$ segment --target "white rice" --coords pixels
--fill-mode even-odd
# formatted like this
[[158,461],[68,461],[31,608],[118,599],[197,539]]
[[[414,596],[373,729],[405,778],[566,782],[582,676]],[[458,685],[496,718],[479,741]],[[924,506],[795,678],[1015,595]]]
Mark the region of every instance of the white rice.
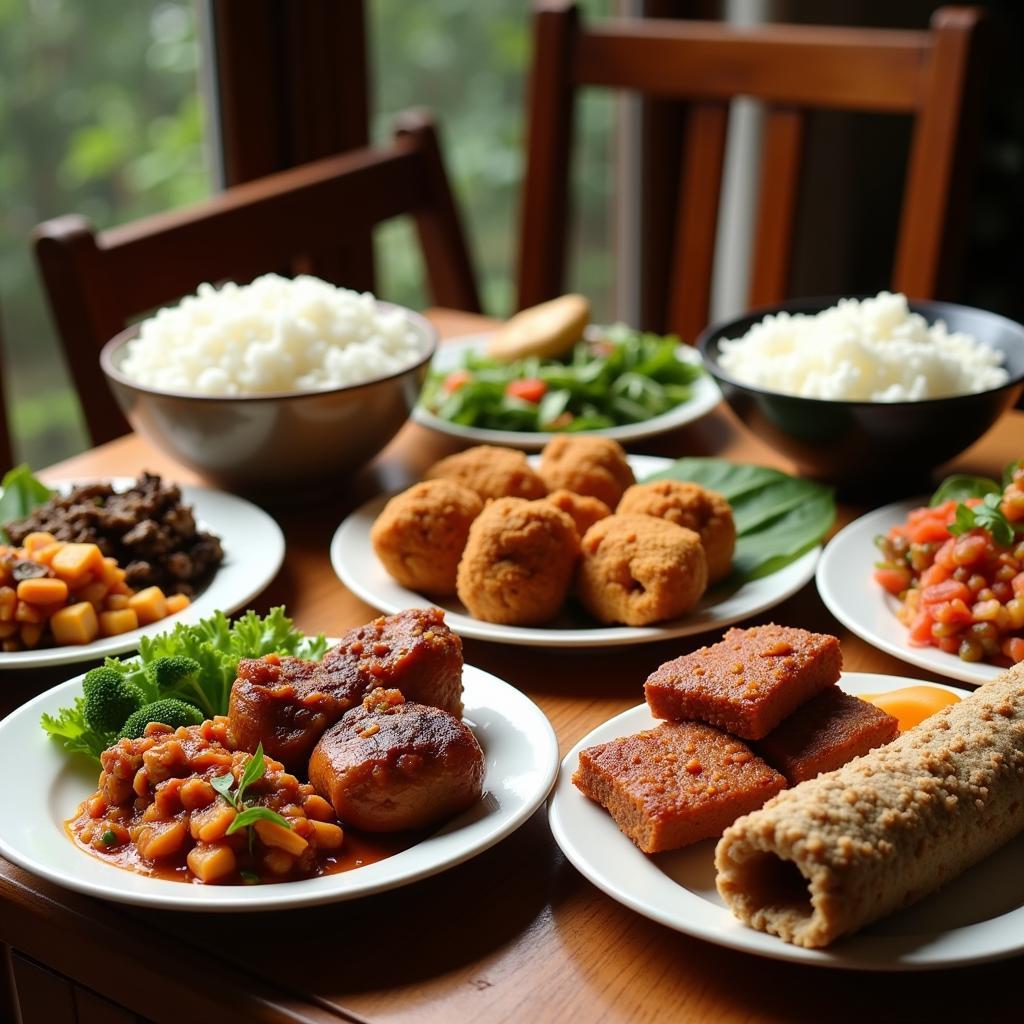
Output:
[[218,288],[205,283],[174,307],[166,308],[142,323],[139,335],[128,343],[119,369],[131,380],[159,389],[225,396],[316,390],[363,383],[391,375],[416,363],[424,355],[424,342],[401,310],[379,311],[373,295],[339,288],[310,275],[289,279],[270,273],[242,287],[230,282]]
[[873,299],[841,299],[837,305],[815,315],[781,313],[767,316],[739,339],[721,341],[718,364],[738,381],[781,393],[824,399],[893,402],[974,393],[1001,386],[1010,378],[1003,366],[1003,354],[965,333],[949,333],[941,319],[930,326],[922,316],[909,311],[906,296],[883,291]]

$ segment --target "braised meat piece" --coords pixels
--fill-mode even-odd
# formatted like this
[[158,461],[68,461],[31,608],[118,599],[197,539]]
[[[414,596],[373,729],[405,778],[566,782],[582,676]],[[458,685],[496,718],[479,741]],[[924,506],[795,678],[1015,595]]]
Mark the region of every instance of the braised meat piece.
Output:
[[475,737],[467,726],[443,710],[405,701],[401,693],[392,689],[376,689],[364,699],[362,706],[351,710],[320,739],[309,762],[309,780],[321,795],[330,801],[342,823],[370,832],[388,832],[424,828],[435,825],[469,808],[482,796],[485,757]]
[[377,687],[399,688],[410,700],[443,708],[457,716],[461,715],[462,642],[444,623],[442,611],[435,609],[414,609],[380,618],[346,633],[320,663],[273,656],[240,660],[229,703],[229,737],[233,747],[251,751],[262,741],[265,752],[295,771],[304,771],[311,751],[326,729]]
[[438,707],[458,717],[462,714],[462,672],[463,660],[461,639],[444,623],[444,611],[436,607],[405,610],[394,615],[380,617],[343,635],[337,646],[324,657],[324,665],[340,660],[354,660],[365,675],[372,681],[372,685],[399,689],[408,701]]

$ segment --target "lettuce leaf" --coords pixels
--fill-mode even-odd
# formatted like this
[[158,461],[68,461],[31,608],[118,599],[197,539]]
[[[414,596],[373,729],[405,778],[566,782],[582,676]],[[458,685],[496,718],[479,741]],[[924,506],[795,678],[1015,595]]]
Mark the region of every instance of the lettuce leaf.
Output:
[[[171,631],[140,639],[138,659],[107,658],[106,665],[128,676],[143,692],[148,703],[167,697],[184,698],[216,714],[226,714],[239,660],[275,653],[319,661],[329,647],[325,636],[306,637],[284,613],[283,607],[274,607],[264,618],[250,610],[233,623],[220,611],[194,624],[179,623]],[[61,708],[56,716],[44,715],[40,721],[44,731],[59,740],[68,752],[84,753],[96,760],[109,743],[88,727],[83,714],[83,701],[79,697],[71,708]],[[173,689],[164,689],[157,683],[151,668],[160,658],[185,657],[193,659],[200,667],[195,684],[200,693],[186,696]]]

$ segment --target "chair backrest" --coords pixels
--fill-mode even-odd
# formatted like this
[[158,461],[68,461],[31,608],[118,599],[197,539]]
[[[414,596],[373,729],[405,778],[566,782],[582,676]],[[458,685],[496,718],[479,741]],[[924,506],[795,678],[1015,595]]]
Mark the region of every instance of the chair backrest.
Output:
[[748,302],[753,308],[785,299],[792,253],[807,111],[819,108],[913,115],[914,125],[891,283],[913,298],[933,298],[943,288],[949,258],[962,236],[966,189],[980,104],[978,27],[984,15],[978,8],[942,8],[934,13],[929,31],[774,25],[750,28],[711,22],[647,19],[607,20],[584,26],[573,2],[549,0],[535,10],[533,63],[529,89],[527,167],[521,215],[518,271],[520,307],[532,305],[563,292],[569,200],[569,171],[575,95],[579,87],[594,86],[633,91],[653,99],[687,101],[681,164],[667,315],[669,327],[691,343],[708,321],[712,271],[730,101],[739,95],[760,100],[766,105],[759,195]]
[[392,146],[351,151],[229,189],[202,203],[150,217],[97,234],[83,217],[72,215],[45,222],[34,233],[35,253],[93,443],[102,443],[128,431],[129,427],[113,401],[99,365],[98,350],[131,319],[183,297],[204,282],[245,281],[267,271],[318,273],[318,259],[325,269],[321,275],[331,280],[332,255],[340,243],[392,217],[409,213],[414,219],[435,304],[477,312],[480,305],[469,251],[441,157],[433,121],[419,112],[399,117]]

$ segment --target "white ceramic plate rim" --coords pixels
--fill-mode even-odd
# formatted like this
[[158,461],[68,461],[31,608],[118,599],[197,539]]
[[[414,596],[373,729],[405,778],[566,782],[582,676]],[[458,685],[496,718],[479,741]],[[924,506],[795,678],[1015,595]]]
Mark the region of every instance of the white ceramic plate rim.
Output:
[[[590,881],[615,900],[645,916],[675,930],[726,947],[774,959],[810,965],[857,970],[890,971],[926,970],[1003,958],[1024,951],[1024,906],[981,922],[957,928],[912,936],[870,934],[870,930],[840,941],[831,950],[810,950],[790,945],[776,937],[744,926],[722,905],[709,900],[673,880],[658,867],[657,860],[641,853],[618,829],[603,808],[584,797],[570,782],[582,748],[656,725],[645,705],[639,705],[607,721],[580,740],[564,758],[549,805],[549,820],[554,837],[567,858]],[[898,677],[863,673],[845,673],[839,685],[851,693],[883,692],[918,682]],[[966,696],[966,691],[937,683],[928,684]],[[927,898],[919,906],[943,897],[941,893]],[[985,871],[984,862],[971,871]],[[708,856],[712,856],[712,841],[708,841]]]
[[[56,647],[0,654],[0,671],[99,661],[106,657],[137,649],[140,637],[165,632],[178,623],[194,623],[218,610],[230,614],[245,606],[266,588],[277,574],[284,560],[286,544],[281,528],[268,513],[251,502],[232,494],[208,488],[179,484],[184,503],[193,507],[197,525],[220,536],[224,552],[224,561],[205,588],[186,609],[157,622],[118,636],[100,639],[83,646]],[[46,481],[51,488],[59,490],[94,481],[81,480]],[[108,478],[116,489],[126,489],[132,485],[134,477]]]
[[552,728],[544,713],[519,690],[483,670],[464,666],[465,717],[483,746],[487,763],[483,798],[474,808],[450,822],[422,842],[381,861],[343,872],[306,880],[256,886],[208,886],[146,877],[100,861],[77,848],[65,835],[62,823],[95,788],[96,770],[80,760],[76,765],[40,730],[39,716],[67,704],[81,693],[81,675],[41,695],[0,721],[0,805],[5,809],[0,825],[0,854],[30,872],[69,889],[95,897],[140,906],[192,911],[247,911],[289,909],[353,899],[411,883],[461,863],[493,846],[521,826],[545,801],[558,771],[558,744]]
[[[371,525],[391,495],[379,495],[350,514],[335,531],[330,548],[331,565],[345,586],[367,603],[389,614],[410,607],[444,607],[448,624],[463,638],[530,646],[566,648],[595,648],[655,642],[717,630],[765,611],[792,596],[812,578],[821,549],[820,545],[771,575],[747,583],[734,592],[709,604],[705,598],[692,613],[672,623],[647,627],[616,626],[583,628],[526,627],[487,623],[469,616],[455,598],[437,602],[403,587],[391,578],[377,559],[369,539]],[[673,460],[656,456],[628,455],[629,462],[639,480],[670,466]]]
[[[722,399],[721,391],[711,376],[705,372],[693,383],[693,395],[689,400],[660,415],[642,422],[584,432],[589,435],[603,436],[622,442],[641,440],[665,433],[701,418],[713,409]],[[415,421],[426,427],[448,435],[478,443],[499,444],[537,451],[555,436],[565,436],[554,433],[497,430],[455,424],[441,418],[417,403],[412,414]],[[491,335],[487,332],[455,338],[439,347],[432,362],[432,369],[455,369],[466,350],[483,351]],[[699,366],[702,361],[697,350],[685,345],[680,347],[683,358]]]
[[827,545],[818,565],[816,583],[820,596],[829,610],[841,623],[866,642],[908,663],[939,675],[980,686],[1004,671],[996,666],[984,663],[971,663],[933,647],[912,647],[908,640],[908,629],[895,617],[897,602],[873,580],[872,569],[879,556],[873,541],[875,536],[886,533],[890,527],[904,521],[910,511],[928,503],[928,498],[924,497],[892,503],[858,518],[835,535]]

